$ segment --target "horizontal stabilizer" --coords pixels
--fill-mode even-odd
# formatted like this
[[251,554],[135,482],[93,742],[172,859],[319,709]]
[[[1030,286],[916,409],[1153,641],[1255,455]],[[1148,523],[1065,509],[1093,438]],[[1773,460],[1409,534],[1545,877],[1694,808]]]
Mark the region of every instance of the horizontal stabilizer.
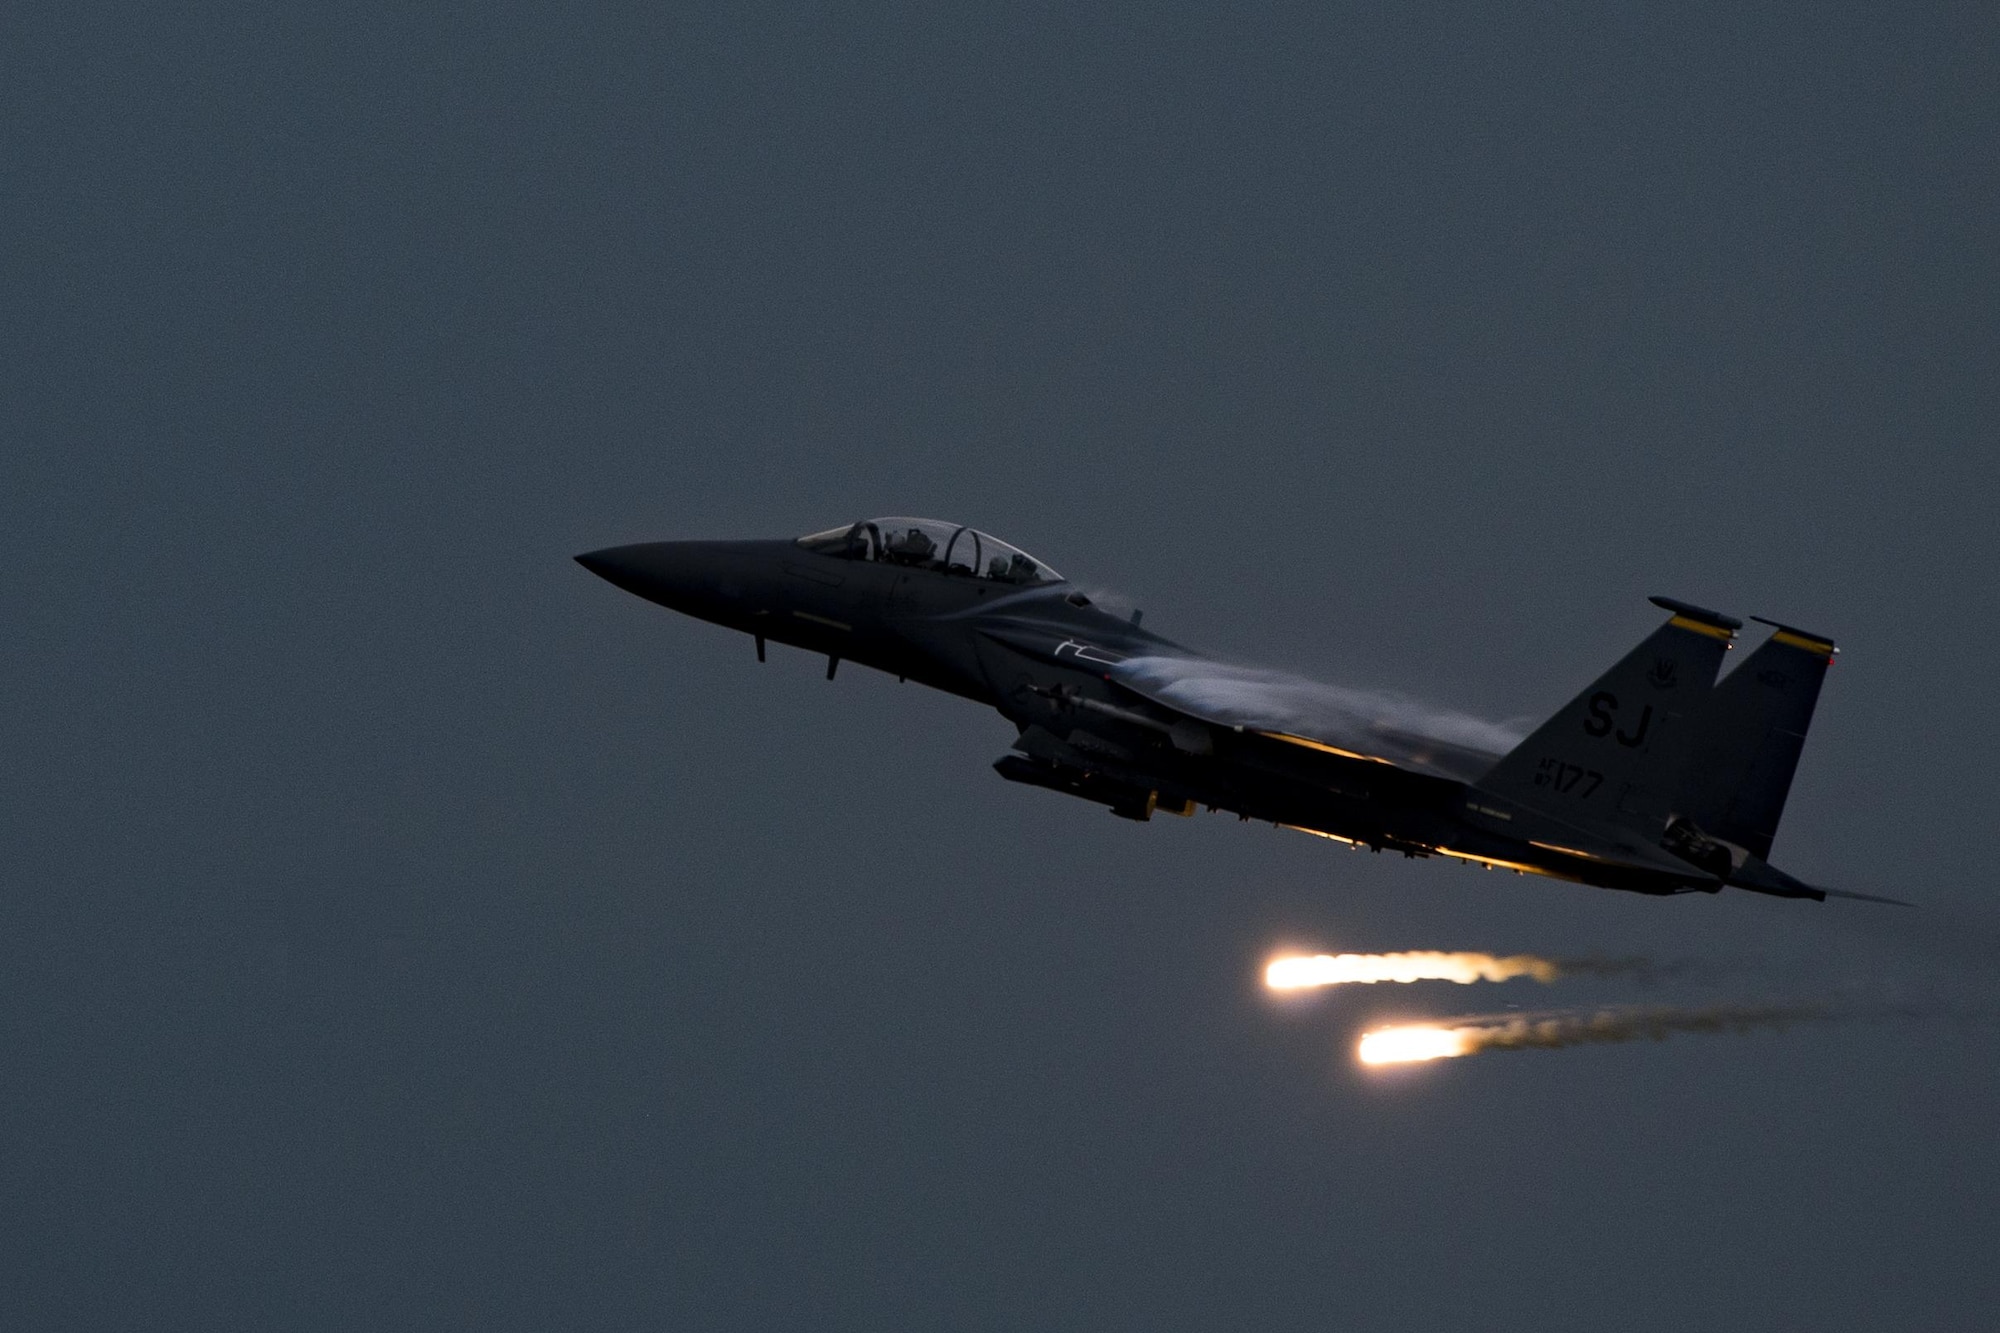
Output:
[[1731,886],[1779,897],[1812,899],[1822,901],[1829,897],[1909,907],[1915,905],[1904,900],[1854,891],[1823,888],[1804,883],[1753,855],[1731,873],[1728,882]]
[[1828,891],[1805,883],[1753,855],[1732,871],[1728,879],[1730,886],[1773,896],[1792,898],[1805,898],[1822,901],[1828,896]]
[[1838,889],[1826,889],[1822,891],[1829,897],[1908,907],[1913,907],[1917,905],[1908,901],[1885,896]]

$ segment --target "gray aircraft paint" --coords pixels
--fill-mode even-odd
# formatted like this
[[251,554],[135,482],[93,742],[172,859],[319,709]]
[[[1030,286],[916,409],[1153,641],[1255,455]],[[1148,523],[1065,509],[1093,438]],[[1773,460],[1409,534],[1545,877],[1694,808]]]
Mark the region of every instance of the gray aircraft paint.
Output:
[[[797,540],[639,543],[587,553],[578,562],[628,592],[757,637],[826,654],[829,679],[846,659],[995,707],[1018,728],[1017,752],[995,763],[1001,777],[1093,800],[1130,819],[1207,807],[1414,857],[1441,856],[1655,895],[1738,887],[1782,897],[1826,898],[1764,861],[1813,704],[1796,692],[1711,688],[1741,621],[1682,602],[1655,597],[1671,618],[1524,740],[1492,724],[1395,698],[1214,661],[1103,610],[1051,569],[971,528],[921,518],[874,519]],[[1705,780],[1690,765],[1697,746],[1731,756]],[[1780,629],[1791,653],[1817,643]],[[1753,847],[1722,836],[1750,827]]]

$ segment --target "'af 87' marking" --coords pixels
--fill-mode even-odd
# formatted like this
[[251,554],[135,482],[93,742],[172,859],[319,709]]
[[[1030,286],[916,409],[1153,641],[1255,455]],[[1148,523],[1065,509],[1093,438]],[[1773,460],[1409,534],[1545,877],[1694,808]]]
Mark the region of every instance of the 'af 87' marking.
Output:
[[1597,790],[1602,781],[1602,773],[1548,757],[1540,759],[1533,781],[1536,787],[1550,787],[1556,794],[1569,795],[1574,794],[1578,800],[1586,800]]

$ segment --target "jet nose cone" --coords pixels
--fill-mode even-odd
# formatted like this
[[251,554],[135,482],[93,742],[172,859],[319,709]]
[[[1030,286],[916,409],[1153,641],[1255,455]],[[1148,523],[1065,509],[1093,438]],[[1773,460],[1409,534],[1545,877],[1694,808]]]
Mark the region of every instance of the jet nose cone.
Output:
[[641,543],[600,549],[573,557],[586,569],[623,590],[677,611],[709,619],[723,619],[757,611],[768,596],[788,543],[679,541]]
[[582,567],[620,588],[643,596],[658,579],[657,561],[648,560],[649,543],[606,548],[573,557]]

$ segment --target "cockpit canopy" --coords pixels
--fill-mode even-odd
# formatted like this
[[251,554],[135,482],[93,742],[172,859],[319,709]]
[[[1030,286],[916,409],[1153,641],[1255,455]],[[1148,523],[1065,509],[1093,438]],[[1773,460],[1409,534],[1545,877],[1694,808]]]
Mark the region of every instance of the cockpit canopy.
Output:
[[1008,543],[970,528],[922,518],[889,516],[798,538],[796,544],[808,550],[838,558],[879,562],[1019,585],[1061,583],[1061,575]]

